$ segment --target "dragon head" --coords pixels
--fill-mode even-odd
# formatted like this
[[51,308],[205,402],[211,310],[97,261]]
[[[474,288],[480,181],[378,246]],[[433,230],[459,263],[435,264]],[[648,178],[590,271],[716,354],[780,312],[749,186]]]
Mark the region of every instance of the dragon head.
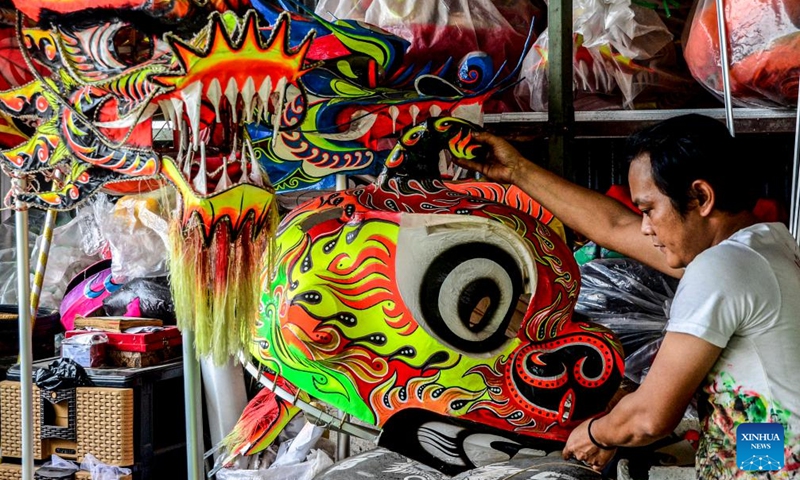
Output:
[[459,156],[475,154],[470,125],[456,118],[435,118],[404,131],[380,182],[320,197],[295,209],[279,226],[274,271],[264,270],[260,320],[251,352],[262,364],[302,390],[384,430],[380,438],[383,445],[452,474],[480,464],[469,445],[476,439],[498,441],[509,457],[524,447],[550,451],[561,447],[574,426],[604,409],[621,381],[623,365],[620,343],[608,329],[571,318],[579,287],[579,271],[566,244],[540,220],[511,206],[457,191],[429,167],[411,168],[406,162],[438,164],[440,148]]

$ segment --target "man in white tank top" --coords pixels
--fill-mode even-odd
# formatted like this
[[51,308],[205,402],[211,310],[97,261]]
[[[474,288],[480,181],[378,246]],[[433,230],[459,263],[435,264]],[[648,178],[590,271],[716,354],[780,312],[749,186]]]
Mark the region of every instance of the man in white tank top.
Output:
[[[517,150],[500,138],[483,132],[476,137],[491,148],[492,154],[486,162],[457,161],[463,166],[471,168],[499,182],[515,183],[571,228],[604,247],[623,254],[682,279],[672,303],[665,339],[645,380],[635,392],[623,398],[607,415],[586,422],[574,430],[563,452],[565,458],[575,457],[599,470],[612,459],[618,446],[645,446],[673,432],[693,396],[700,389],[703,434],[697,454],[697,475],[704,479],[767,478],[800,478],[800,250],[784,225],[757,223],[752,212],[756,199],[746,159],[741,156],[726,128],[718,121],[694,114],[666,120],[631,137],[628,142],[629,180],[633,201],[644,214],[640,217],[612,199],[569,182],[526,160]],[[743,423],[776,423],[782,426],[785,441],[781,456],[786,465],[778,471],[752,470],[752,466],[736,465],[736,428]]]

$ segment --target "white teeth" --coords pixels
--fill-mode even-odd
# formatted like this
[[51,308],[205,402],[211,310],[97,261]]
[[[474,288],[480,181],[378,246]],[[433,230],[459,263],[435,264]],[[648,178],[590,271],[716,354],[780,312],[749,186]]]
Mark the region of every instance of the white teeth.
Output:
[[194,150],[188,149],[188,142],[186,129],[184,124],[180,130],[180,150],[179,157],[183,159],[183,172],[187,180],[191,180],[191,166],[194,155]]
[[[185,136],[186,138],[186,132],[183,123],[182,119],[178,119],[179,123],[177,129],[179,137],[179,146],[178,159],[184,159],[186,150],[186,146],[187,142]],[[184,168],[188,168],[185,166],[184,164]]]
[[183,120],[184,102],[179,99],[175,98],[171,98],[170,101],[172,105],[172,110],[174,113],[174,124],[177,128],[182,130],[184,126],[183,124]]
[[205,143],[199,143],[200,151],[200,157],[199,168],[197,174],[192,182],[194,187],[195,191],[201,195],[207,195],[207,171],[206,160]]
[[[245,144],[250,157],[251,168],[251,172],[249,177],[252,183],[258,186],[263,187],[263,182],[261,172],[251,143],[249,139],[245,139]],[[246,179],[243,175],[243,181]]]
[[234,78],[230,78],[225,90],[225,95],[228,100],[231,107],[232,121],[234,125],[238,124],[237,109],[236,107],[238,94],[239,92],[237,83]]
[[186,87],[181,91],[181,95],[184,101],[187,115],[189,120],[191,131],[193,148],[197,149],[199,142],[200,111],[201,105],[202,82],[196,81]]
[[412,124],[412,125],[416,125],[417,123],[417,117],[420,111],[418,107],[415,105],[411,105],[410,109],[409,107],[409,112],[411,116]]
[[438,117],[441,114],[442,110],[438,105],[432,105],[429,109],[430,116],[434,117]]
[[207,90],[206,95],[212,103],[215,113],[215,119],[217,123],[220,123],[220,116],[219,107],[222,95],[220,83],[215,77],[211,82]]
[[398,107],[394,105],[393,105],[389,107],[389,114],[392,119],[392,124],[393,134],[396,133],[397,121],[400,112]]
[[268,76],[262,83],[258,91],[258,96],[261,101],[262,109],[261,116],[267,121],[269,111],[268,107],[269,103],[269,99],[272,92],[272,85],[271,78]]
[[158,103],[164,117],[165,121],[169,122],[169,126],[172,130],[176,130],[177,126],[175,118],[175,112],[172,107],[171,102],[164,100],[160,100]]
[[232,183],[229,176],[227,172],[228,163],[226,158],[223,155],[223,165],[220,179],[215,189],[215,192],[220,192],[224,191],[228,189]]
[[279,94],[276,100],[275,109],[274,108],[275,114],[273,122],[273,129],[275,135],[279,132],[281,121],[283,114],[283,106],[285,98],[286,82],[287,84],[286,77],[281,77],[276,86],[276,90]]
[[[246,181],[244,180],[248,178],[248,173],[247,164],[248,164],[246,152],[246,147],[243,142],[241,156],[241,177],[240,182]],[[247,142],[246,138],[245,142]]]
[[241,91],[241,95],[243,100],[243,104],[245,120],[246,123],[252,123],[252,118],[253,114],[252,107],[252,101],[256,93],[255,88],[254,81],[252,77],[248,77]]

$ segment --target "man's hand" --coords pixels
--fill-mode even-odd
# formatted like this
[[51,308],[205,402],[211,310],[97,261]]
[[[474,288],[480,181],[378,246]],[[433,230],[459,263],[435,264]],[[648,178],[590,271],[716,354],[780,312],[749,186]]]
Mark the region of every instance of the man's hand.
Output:
[[515,178],[523,174],[527,166],[533,165],[519,153],[513,146],[503,139],[487,132],[473,132],[473,138],[486,145],[489,151],[485,161],[478,161],[453,158],[454,162],[463,167],[476,171],[489,178],[499,183],[514,183]]
[[579,461],[583,462],[597,472],[601,472],[605,466],[615,455],[617,449],[606,450],[600,449],[592,443],[588,435],[588,427],[590,419],[580,425],[571,433],[566,445],[562,452],[563,458],[567,460],[573,457]]

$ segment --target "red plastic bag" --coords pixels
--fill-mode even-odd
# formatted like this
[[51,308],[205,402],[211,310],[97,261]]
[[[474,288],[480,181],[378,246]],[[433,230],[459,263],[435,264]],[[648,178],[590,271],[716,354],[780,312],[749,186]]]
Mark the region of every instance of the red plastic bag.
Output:
[[[761,106],[794,106],[797,102],[800,62],[800,0],[723,0],[727,33],[732,97],[738,104]],[[714,0],[699,0],[685,44],[685,59],[695,79],[713,93],[721,98],[723,93],[717,14]]]
[[[655,10],[633,4],[628,0],[574,0],[573,21],[574,42],[573,46],[574,72],[575,108],[579,110],[596,110],[625,107],[630,108],[635,98],[648,86],[658,86],[660,90],[675,91],[686,89],[688,80],[670,71],[675,59],[672,35]],[[547,111],[548,32],[544,31],[539,37],[523,63],[520,82],[515,91],[519,102],[535,111]]]

